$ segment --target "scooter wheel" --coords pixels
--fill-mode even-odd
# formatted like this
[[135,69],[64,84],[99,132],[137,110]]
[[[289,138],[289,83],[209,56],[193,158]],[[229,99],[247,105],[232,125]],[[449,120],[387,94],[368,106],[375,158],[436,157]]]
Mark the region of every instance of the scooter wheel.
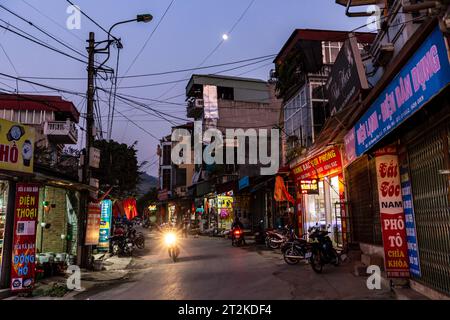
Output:
[[298,256],[300,255],[298,251],[296,249],[290,248],[286,250],[283,255],[285,262],[290,265],[295,265],[299,263],[300,259],[295,259],[287,257],[288,256]]

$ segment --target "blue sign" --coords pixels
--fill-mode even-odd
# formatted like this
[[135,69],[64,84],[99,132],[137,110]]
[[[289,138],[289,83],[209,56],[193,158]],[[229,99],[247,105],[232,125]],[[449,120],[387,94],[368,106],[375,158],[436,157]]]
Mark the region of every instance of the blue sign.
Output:
[[[372,147],[379,141],[422,107],[445,87],[450,83],[450,66],[446,47],[443,35],[437,26],[433,32],[432,32],[393,80],[382,92],[374,103],[358,122],[352,130],[356,147],[356,156],[362,155]],[[353,143],[352,139],[348,139]]]
[[408,254],[409,260],[410,273],[417,277],[421,277],[421,273],[419,256],[417,238],[413,205],[413,200],[411,186],[411,181],[409,175],[407,160],[406,155],[403,154],[400,158],[400,164],[399,162],[400,169],[401,181],[402,195],[403,205],[405,217],[405,225],[407,237]]
[[250,185],[249,181],[249,177],[247,176],[244,177],[239,180],[239,190],[244,189],[244,188],[249,186]]
[[112,200],[102,200],[101,205],[100,228],[98,251],[109,251],[109,238],[111,229],[112,219]]

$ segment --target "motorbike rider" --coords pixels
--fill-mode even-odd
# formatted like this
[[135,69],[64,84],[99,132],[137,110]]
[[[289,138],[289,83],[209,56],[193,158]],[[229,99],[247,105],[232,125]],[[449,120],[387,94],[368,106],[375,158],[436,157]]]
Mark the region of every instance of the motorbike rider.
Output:
[[[232,239],[233,241],[234,239],[234,230],[237,229],[243,230],[245,228],[240,220],[239,216],[236,215],[235,219],[231,227]],[[246,244],[245,239],[243,233],[242,234],[242,238],[243,244]]]

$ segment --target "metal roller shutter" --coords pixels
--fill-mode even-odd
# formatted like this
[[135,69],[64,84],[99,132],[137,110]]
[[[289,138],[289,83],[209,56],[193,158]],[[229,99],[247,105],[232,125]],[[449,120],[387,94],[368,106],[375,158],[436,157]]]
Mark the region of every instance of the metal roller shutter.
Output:
[[416,224],[421,270],[423,276],[417,280],[440,291],[450,294],[450,216],[449,193],[449,180],[448,175],[439,174],[439,170],[450,169],[448,161],[448,148],[450,137],[450,125],[445,127],[435,130],[408,149],[409,154],[413,196]]

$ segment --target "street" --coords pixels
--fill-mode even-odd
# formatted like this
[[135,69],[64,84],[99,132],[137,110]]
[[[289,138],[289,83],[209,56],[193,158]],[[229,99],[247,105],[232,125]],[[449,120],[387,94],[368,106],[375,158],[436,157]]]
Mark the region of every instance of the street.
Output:
[[222,238],[205,237],[182,239],[182,248],[179,260],[176,264],[170,260],[166,250],[161,245],[161,241],[156,235],[152,235],[151,239],[147,239],[146,248],[141,255],[134,258],[130,266],[131,270],[129,278],[125,281],[118,281],[107,286],[99,286],[76,295],[73,299],[106,300],[133,300],[137,299],[160,300],[220,300],[310,299],[392,299],[388,289],[371,291],[367,289],[364,278],[355,276],[351,273],[352,267],[351,263],[339,267],[327,266],[322,274],[315,274],[309,265],[301,263],[296,266],[290,266],[285,263],[278,251],[271,251],[263,247],[252,244],[239,248],[232,247],[230,241]]

